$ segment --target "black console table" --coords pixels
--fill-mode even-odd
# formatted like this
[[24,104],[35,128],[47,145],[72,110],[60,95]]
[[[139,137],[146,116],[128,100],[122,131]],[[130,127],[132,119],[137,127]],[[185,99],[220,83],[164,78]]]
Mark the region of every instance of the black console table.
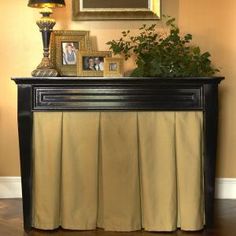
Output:
[[214,191],[217,136],[218,108],[218,85],[224,77],[202,78],[142,78],[90,78],[68,77],[59,77],[57,78],[13,78],[18,87],[18,123],[19,135],[22,184],[24,221],[24,227],[27,232],[31,229],[32,207],[32,139],[33,111],[93,111],[100,110],[107,111],[111,110],[130,111],[203,111],[204,115],[204,180],[206,229],[213,226]]

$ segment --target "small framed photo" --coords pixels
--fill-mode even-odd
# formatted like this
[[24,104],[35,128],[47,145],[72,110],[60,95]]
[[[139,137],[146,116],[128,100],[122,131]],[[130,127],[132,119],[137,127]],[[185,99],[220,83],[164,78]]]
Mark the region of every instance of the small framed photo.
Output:
[[77,69],[77,75],[80,76],[99,76],[97,77],[103,76],[104,72],[104,62],[105,58],[111,57],[111,52],[109,51],[79,51],[77,55],[78,60]]
[[105,58],[104,63],[104,76],[107,77],[122,77],[124,73],[124,60],[123,58],[119,58],[112,57],[108,58]]
[[90,50],[89,31],[65,31],[59,30],[57,31],[53,31],[52,36],[51,44],[50,45],[51,59],[54,65],[59,72],[61,76],[76,76],[76,71],[78,60],[77,55],[80,50]]

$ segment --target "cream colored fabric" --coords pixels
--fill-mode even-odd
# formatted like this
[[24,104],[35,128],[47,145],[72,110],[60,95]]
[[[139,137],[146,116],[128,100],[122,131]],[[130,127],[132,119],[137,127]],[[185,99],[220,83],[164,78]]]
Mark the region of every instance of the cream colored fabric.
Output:
[[140,152],[141,176],[142,189],[141,193],[142,197],[142,203],[143,225],[144,229],[152,231],[171,231],[176,229],[177,209],[176,183],[175,136],[175,113],[157,113],[152,112],[150,113],[139,113],[139,137],[140,143],[139,148]]
[[98,227],[114,231],[128,231],[143,229],[150,231],[172,231],[179,227],[185,230],[198,230],[203,227],[204,221],[202,166],[202,112],[80,112],[44,113],[36,112],[34,116],[34,177],[33,200],[33,226],[42,229],[54,229],[60,225],[64,228],[84,230]]
[[194,116],[190,113],[176,113],[176,151],[177,173],[178,192],[179,206],[181,228],[185,230],[198,230],[202,229],[204,217],[202,217],[204,213],[203,201],[204,202],[202,191],[203,187],[202,158],[202,114],[197,112],[196,112]]
[[62,113],[36,113],[34,116],[34,124],[33,153],[34,157],[33,162],[34,162],[33,181],[33,209],[32,226],[41,229],[49,229],[58,227],[60,224],[60,213],[61,181],[61,168],[62,146],[62,134],[61,130],[62,124]]
[[100,189],[101,203],[103,207],[102,213],[103,215],[99,217],[99,227],[105,228],[106,230],[119,231],[126,231],[137,230],[141,228],[141,220],[139,177],[138,152],[137,145],[138,147],[137,124],[137,114],[128,112],[122,113],[117,113],[101,113],[101,126],[100,149],[101,147],[100,157],[101,167],[100,172],[102,176],[100,179],[101,188]]
[[85,113],[80,112],[76,113],[64,113],[63,115],[62,158],[62,163],[61,167],[62,171],[61,176],[61,199],[61,224],[63,228],[70,229],[92,229],[96,228],[97,222],[97,214],[98,200],[97,196],[98,182],[98,155],[99,113]]

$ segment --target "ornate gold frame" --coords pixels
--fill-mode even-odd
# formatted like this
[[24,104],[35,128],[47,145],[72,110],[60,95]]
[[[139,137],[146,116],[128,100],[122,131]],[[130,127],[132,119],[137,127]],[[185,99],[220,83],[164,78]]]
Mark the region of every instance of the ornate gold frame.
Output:
[[104,71],[93,71],[83,70],[83,57],[104,57],[104,60],[107,57],[111,57],[112,53],[109,51],[79,51],[77,56],[79,64],[78,62],[77,67],[77,76],[81,76],[102,77],[104,73]]
[[52,62],[58,71],[61,77],[62,76],[76,76],[76,65],[63,65],[62,56],[62,43],[65,42],[78,42],[79,44],[79,50],[90,50],[89,31],[78,31],[70,30],[72,31],[62,30],[56,30],[58,31],[53,31],[52,36],[50,47],[51,54],[51,58]]
[[140,8],[134,9],[130,9],[120,8],[117,12],[114,8],[103,10],[105,9],[97,9],[86,11],[81,11],[80,2],[81,0],[73,0],[72,5],[72,9],[73,13],[72,16],[72,20],[76,21],[78,20],[82,21],[97,20],[149,20],[160,19],[161,17],[161,0],[149,0],[150,2],[150,8],[144,9],[138,9]]
[[[108,57],[109,58],[104,58],[104,77],[123,77],[124,73],[124,58]],[[111,70],[110,66],[112,65],[110,64],[114,64],[113,63],[117,65],[117,69],[115,70]]]

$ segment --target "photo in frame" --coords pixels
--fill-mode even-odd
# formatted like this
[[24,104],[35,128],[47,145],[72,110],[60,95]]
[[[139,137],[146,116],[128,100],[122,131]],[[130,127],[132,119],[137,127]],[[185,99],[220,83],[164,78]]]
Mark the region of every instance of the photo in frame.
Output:
[[104,59],[104,77],[123,77],[124,73],[124,59],[122,58],[110,57],[108,57]]
[[77,71],[77,76],[93,76],[102,77],[104,74],[104,64],[105,58],[110,57],[112,53],[109,51],[78,51],[77,58],[78,58]]
[[80,50],[90,50],[90,48],[89,31],[59,30],[55,31],[53,31],[52,36],[50,47],[51,57],[51,59],[55,67],[58,71],[61,77],[62,76],[76,76],[77,66],[78,60],[77,55]]
[[73,9],[72,18],[74,20],[106,20],[152,20],[161,19],[161,0],[108,0],[72,0],[72,11]]

